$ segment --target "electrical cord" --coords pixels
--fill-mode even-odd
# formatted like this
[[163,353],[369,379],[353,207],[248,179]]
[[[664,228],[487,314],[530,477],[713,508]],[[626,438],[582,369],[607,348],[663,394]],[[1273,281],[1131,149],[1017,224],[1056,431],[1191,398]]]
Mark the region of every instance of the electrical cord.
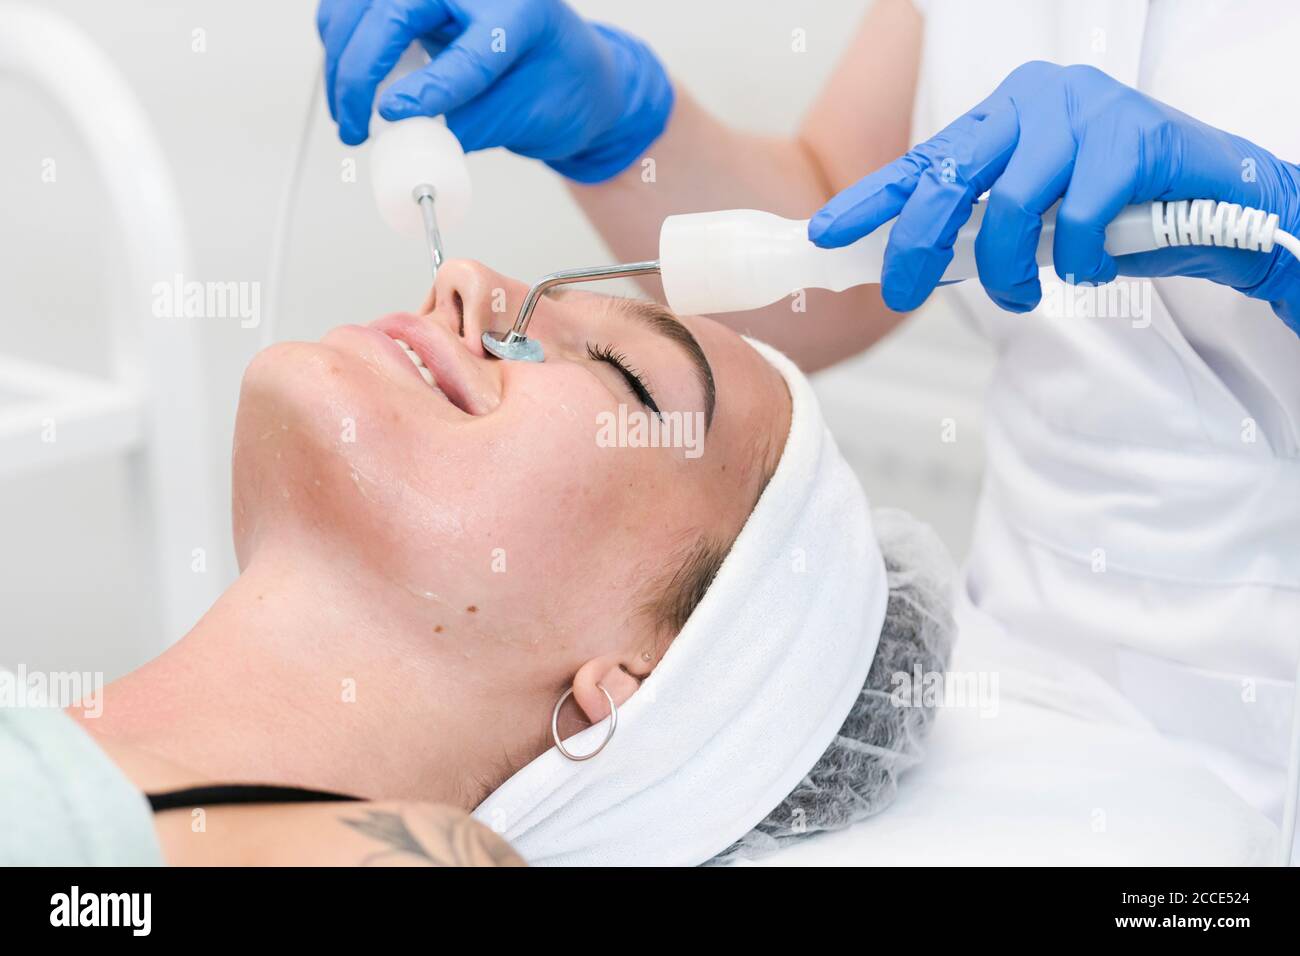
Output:
[[289,174],[282,188],[273,227],[272,242],[268,267],[268,296],[269,314],[263,316],[260,330],[259,349],[263,349],[276,342],[275,331],[281,315],[284,275],[286,268],[289,230],[296,213],[298,198],[306,164],[307,154],[314,125],[313,121],[321,105],[324,80],[324,60],[323,56],[314,77]]
[[1279,220],[1278,214],[1236,204],[1205,199],[1174,201],[1158,201],[1151,204],[1153,233],[1158,248],[1188,245],[1232,247],[1267,253],[1271,252],[1275,244],[1281,245],[1300,261],[1300,239],[1278,228]]

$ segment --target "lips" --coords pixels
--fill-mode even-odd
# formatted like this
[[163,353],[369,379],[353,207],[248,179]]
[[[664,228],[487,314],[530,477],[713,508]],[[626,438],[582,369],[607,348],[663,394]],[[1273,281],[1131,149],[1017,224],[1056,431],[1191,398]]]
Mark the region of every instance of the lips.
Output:
[[429,319],[407,314],[385,316],[370,325],[395,342],[418,374],[436,393],[467,414],[478,416],[492,411],[499,403],[499,394],[490,385],[481,369],[475,367],[475,360],[454,333]]

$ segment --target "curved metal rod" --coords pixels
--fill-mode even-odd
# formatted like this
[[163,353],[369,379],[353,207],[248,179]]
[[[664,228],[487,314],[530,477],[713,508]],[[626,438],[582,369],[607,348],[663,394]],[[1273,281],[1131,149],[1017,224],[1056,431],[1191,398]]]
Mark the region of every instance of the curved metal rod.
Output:
[[539,299],[552,288],[559,285],[652,274],[658,274],[660,270],[659,259],[639,262],[559,271],[543,277],[531,286],[509,333],[501,339],[508,344],[524,339],[534,310]]

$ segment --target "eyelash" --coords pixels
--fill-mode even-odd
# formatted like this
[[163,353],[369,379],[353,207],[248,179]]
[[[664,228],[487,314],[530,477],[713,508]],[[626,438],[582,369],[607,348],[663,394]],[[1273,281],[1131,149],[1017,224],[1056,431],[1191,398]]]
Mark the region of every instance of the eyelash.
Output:
[[595,361],[607,363],[617,369],[624,378],[641,403],[647,406],[656,416],[663,417],[652,394],[640,375],[629,363],[625,355],[608,345],[598,346],[588,342],[586,348],[588,357]]

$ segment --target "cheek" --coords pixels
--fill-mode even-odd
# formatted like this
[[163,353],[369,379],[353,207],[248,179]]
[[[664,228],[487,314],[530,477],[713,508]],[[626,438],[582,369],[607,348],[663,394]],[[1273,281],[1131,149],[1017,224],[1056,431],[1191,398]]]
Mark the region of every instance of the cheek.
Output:
[[508,411],[492,423],[497,435],[485,457],[483,498],[491,507],[473,509],[475,518],[492,526],[540,559],[576,561],[599,550],[622,513],[631,480],[626,459],[615,450],[597,446],[597,414],[611,405],[610,394],[586,375],[576,372],[549,376],[550,380],[521,384]]
[[480,583],[498,596],[509,595],[513,606],[535,608],[540,617],[563,624],[566,631],[608,632],[609,624],[624,622],[637,600],[646,577],[663,566],[667,543],[681,526],[680,501],[670,488],[668,460],[657,449],[600,447],[597,415],[618,405],[608,390],[577,369],[572,377],[554,374],[543,383],[516,382],[510,409],[495,416],[498,435],[481,476],[483,494],[465,508],[464,542],[488,565],[487,553],[497,553],[504,572]]

